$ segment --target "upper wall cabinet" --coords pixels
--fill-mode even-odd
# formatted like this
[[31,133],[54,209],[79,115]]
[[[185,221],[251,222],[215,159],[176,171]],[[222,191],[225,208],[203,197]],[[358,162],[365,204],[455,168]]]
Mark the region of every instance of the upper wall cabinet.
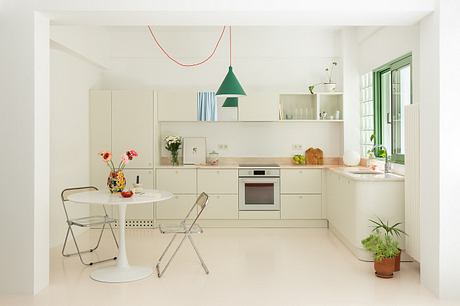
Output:
[[140,155],[131,161],[126,168],[153,168],[153,123],[154,115],[153,104],[154,102],[153,91],[145,91],[140,90],[130,91],[122,90],[112,91],[112,152],[116,161],[126,150],[135,149]]
[[162,91],[157,93],[158,105],[158,121],[197,121],[197,93],[194,91]]
[[103,165],[96,153],[105,150],[112,151],[114,163],[118,163],[123,153],[130,149],[136,150],[140,155],[131,161],[126,167],[129,168],[153,168],[154,147],[153,149],[154,110],[153,106],[154,102],[153,91],[124,91],[106,91],[94,90],[90,92],[90,128],[91,138],[91,171],[97,172],[103,169],[97,170]]
[[278,94],[264,93],[248,93],[248,96],[240,97],[238,102],[239,114],[239,121],[279,121],[279,98]]

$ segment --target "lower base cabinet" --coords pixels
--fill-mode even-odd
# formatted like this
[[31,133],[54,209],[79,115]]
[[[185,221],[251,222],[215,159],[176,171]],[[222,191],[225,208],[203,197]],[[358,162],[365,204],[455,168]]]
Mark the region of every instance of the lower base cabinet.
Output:
[[[195,195],[175,195],[170,200],[162,201],[157,203],[157,219],[175,219],[180,220],[184,219],[188,212],[192,207],[196,200],[197,196]],[[190,215],[190,219],[196,217],[196,211]]]
[[281,219],[321,219],[322,215],[321,194],[309,195],[281,195]]
[[207,206],[200,217],[200,219],[238,219],[238,195],[209,195],[209,200]]

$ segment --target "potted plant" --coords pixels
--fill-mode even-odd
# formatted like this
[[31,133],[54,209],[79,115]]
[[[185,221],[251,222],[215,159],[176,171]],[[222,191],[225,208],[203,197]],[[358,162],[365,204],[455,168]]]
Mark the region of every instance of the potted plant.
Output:
[[335,91],[336,87],[336,83],[332,81],[332,77],[334,66],[337,66],[337,62],[333,61],[329,67],[325,68],[326,73],[327,71],[328,78],[328,82],[326,83],[324,83],[324,87],[327,92],[331,92]]
[[382,278],[392,278],[394,270],[395,264],[395,258],[399,252],[398,243],[392,236],[387,234],[383,234],[378,230],[372,232],[368,237],[362,240],[362,245],[369,251],[373,254],[374,259],[374,263],[375,275]]
[[[390,226],[388,222],[388,220],[386,223],[379,218],[378,217],[378,221],[370,219],[369,220],[373,225],[373,232],[379,232],[377,231],[382,230],[386,233],[384,234],[391,236],[395,239],[400,238],[404,235],[408,235],[400,228],[401,222],[398,222]],[[394,271],[400,271],[401,251],[402,250],[398,248],[399,251],[395,259],[395,266]]]

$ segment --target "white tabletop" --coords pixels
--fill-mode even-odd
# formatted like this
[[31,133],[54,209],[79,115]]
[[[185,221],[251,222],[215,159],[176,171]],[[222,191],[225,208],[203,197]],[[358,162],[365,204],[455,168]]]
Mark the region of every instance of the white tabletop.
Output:
[[151,203],[166,200],[172,198],[173,194],[167,191],[155,190],[149,189],[145,189],[143,193],[139,194],[135,194],[129,198],[124,198],[118,193],[113,194],[108,191],[91,191],[76,193],[68,196],[68,200],[76,203],[89,204],[117,205],[124,204],[128,205],[141,204]]

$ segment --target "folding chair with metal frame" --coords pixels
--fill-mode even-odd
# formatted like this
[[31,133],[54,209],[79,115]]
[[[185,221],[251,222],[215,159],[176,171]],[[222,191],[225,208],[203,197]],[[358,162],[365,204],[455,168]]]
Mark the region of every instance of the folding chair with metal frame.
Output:
[[[68,196],[77,192],[92,191],[97,191],[98,189],[92,186],[84,186],[86,187],[65,188],[61,193],[61,198],[67,222],[68,227],[63,247],[61,252],[63,256],[68,257],[78,254],[80,259],[81,263],[88,266],[99,263],[118,259],[116,256],[101,260],[87,263],[83,260],[82,254],[92,252],[98,248],[106,225],[110,227],[111,232],[117,248],[118,248],[118,243],[113,230],[112,223],[116,223],[116,220],[108,216],[106,206],[102,205],[104,213],[103,215],[92,216],[70,219],[66,205],[68,201]],[[85,227],[97,226],[102,224],[102,228],[100,232],[96,246],[87,250],[81,251],[78,245],[76,237],[72,228],[72,226]],[[74,241],[77,252],[73,253],[65,253],[69,233],[71,234]]]
[[[202,228],[196,223],[202,213],[208,202],[208,195],[203,192],[199,196],[192,207],[189,211],[184,219],[177,225],[169,226],[160,224],[159,229],[162,234],[174,234],[158,261],[156,265],[156,269],[158,277],[161,277],[165,272],[173,259],[187,237],[190,242],[196,254],[197,255],[206,274],[209,274],[209,271],[196,246],[190,234],[203,233]],[[166,264],[163,270],[160,269],[160,265],[163,258],[167,252],[178,235],[183,235],[182,239],[172,254],[170,258]],[[195,218],[188,220],[192,212],[198,208],[198,212]],[[186,221],[192,221],[191,223]]]

